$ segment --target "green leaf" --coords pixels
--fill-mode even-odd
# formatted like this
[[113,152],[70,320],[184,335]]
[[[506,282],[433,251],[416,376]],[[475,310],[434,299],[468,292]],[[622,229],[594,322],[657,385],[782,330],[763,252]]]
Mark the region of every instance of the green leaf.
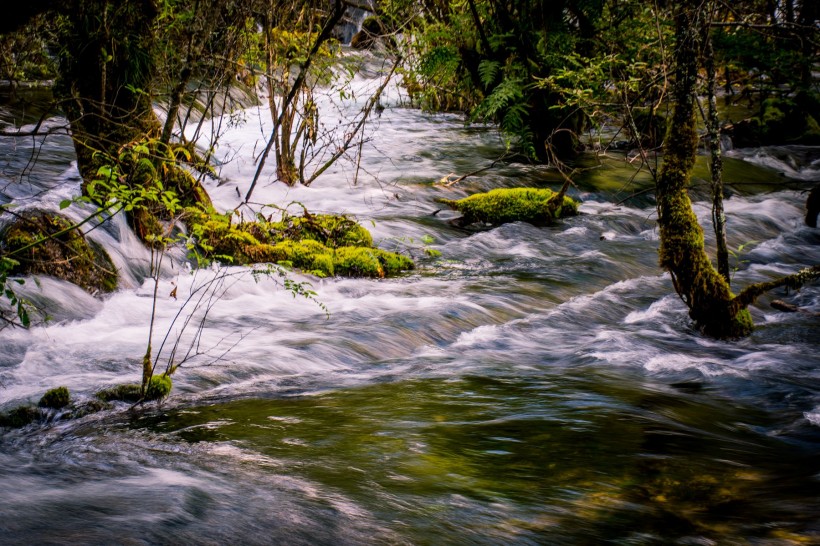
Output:
[[60,210],[63,210],[67,208],[72,204],[72,200],[68,199],[65,199],[60,202],[59,206]]

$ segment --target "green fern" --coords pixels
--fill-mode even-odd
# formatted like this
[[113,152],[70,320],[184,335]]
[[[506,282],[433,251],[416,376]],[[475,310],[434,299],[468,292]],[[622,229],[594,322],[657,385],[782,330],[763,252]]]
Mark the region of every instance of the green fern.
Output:
[[482,85],[486,88],[489,88],[496,79],[500,66],[500,62],[487,59],[483,59],[478,66],[478,70]]

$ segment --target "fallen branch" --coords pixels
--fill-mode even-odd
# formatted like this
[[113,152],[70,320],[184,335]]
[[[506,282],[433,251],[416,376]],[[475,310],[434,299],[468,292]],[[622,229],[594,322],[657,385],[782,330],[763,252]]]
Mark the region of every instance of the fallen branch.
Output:
[[771,306],[776,309],[785,312],[793,313],[797,312],[805,314],[811,316],[820,317],[820,313],[816,312],[809,311],[801,308],[793,304],[790,304],[782,300],[775,300],[771,302]]
[[450,173],[438,180],[435,184],[444,186],[445,187],[450,187],[468,178],[482,173],[494,168],[496,164],[508,157],[508,154],[505,154],[492,162],[490,165],[468,173],[451,180],[450,178],[456,174],[454,173]]
[[758,283],[748,286],[730,301],[730,305],[738,310],[743,309],[754,303],[759,296],[771,290],[784,286],[790,289],[797,290],[807,283],[820,277],[820,264],[809,268],[804,268],[797,273],[776,279],[772,281]]

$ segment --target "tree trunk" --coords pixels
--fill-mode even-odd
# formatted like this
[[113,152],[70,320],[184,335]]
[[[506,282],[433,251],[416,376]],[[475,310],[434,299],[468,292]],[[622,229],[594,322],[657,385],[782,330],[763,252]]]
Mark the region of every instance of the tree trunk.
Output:
[[710,165],[712,197],[713,197],[712,212],[713,226],[716,238],[716,247],[717,267],[718,271],[729,284],[730,282],[729,257],[726,233],[726,218],[724,210],[724,190],[722,176],[723,169],[722,154],[720,144],[720,125],[718,116],[716,94],[716,68],[712,41],[709,26],[705,24],[704,33],[705,46],[704,51],[707,79],[708,116],[706,122],[711,160]]
[[[155,168],[152,176],[130,176],[123,172],[124,181],[134,187],[154,182],[155,177],[161,177],[164,188],[175,190],[182,205],[211,203],[207,193],[188,171],[177,165],[167,148],[167,142],[161,143],[162,126],[153,109],[152,92],[156,68],[155,42],[155,23],[160,11],[155,0],[82,0],[65,7],[67,21],[63,28],[63,52],[60,59],[60,78],[55,92],[63,99],[77,156],[78,166],[83,179],[83,192],[86,196],[100,166],[119,165],[123,149],[138,142],[149,143]],[[155,217],[169,217],[169,212],[158,203],[150,210],[145,207],[134,208],[129,214],[129,219],[139,238],[146,240],[151,235],[157,235],[158,224]]]
[[660,265],[670,272],[676,291],[689,308],[692,319],[705,334],[720,338],[735,338],[747,335],[754,329],[749,311],[732,304],[733,295],[725,279],[714,268],[705,250],[703,232],[692,209],[687,189],[697,153],[698,136],[696,131],[694,102],[697,77],[697,48],[700,11],[698,3],[688,0],[676,8],[675,80],[673,92],[674,109],[664,151],[664,157],[656,185],[658,216],[661,243],[659,251]]
[[78,165],[84,180],[84,192],[100,164],[95,159],[95,155],[102,152],[114,157],[122,146],[146,136],[158,137],[161,127],[153,111],[150,89],[154,74],[154,61],[151,49],[154,39],[152,32],[158,9],[154,0],[127,0],[120,2],[104,0],[77,1],[66,13],[67,23],[64,33],[64,52],[61,58],[58,92],[65,99],[65,110],[72,129],[72,134],[78,158]]

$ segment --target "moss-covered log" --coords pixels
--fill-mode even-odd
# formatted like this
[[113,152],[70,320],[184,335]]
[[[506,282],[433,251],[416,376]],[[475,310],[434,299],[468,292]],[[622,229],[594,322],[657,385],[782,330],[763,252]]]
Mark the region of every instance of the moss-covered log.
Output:
[[14,258],[19,264],[12,270],[12,274],[38,274],[49,275],[76,284],[91,293],[110,292],[116,289],[118,274],[110,258],[102,247],[92,241],[87,240],[79,229],[73,228],[72,222],[65,217],[55,213],[35,210],[24,212],[18,215],[16,220],[0,231],[0,250],[4,255]]
[[483,193],[475,194],[459,200],[439,199],[435,200],[462,213],[462,217],[457,220],[458,224],[464,226],[476,223],[496,225],[518,221],[526,222],[540,226],[552,225],[557,219],[577,214],[578,202],[566,196],[557,194],[550,189],[528,188],[502,188]]

